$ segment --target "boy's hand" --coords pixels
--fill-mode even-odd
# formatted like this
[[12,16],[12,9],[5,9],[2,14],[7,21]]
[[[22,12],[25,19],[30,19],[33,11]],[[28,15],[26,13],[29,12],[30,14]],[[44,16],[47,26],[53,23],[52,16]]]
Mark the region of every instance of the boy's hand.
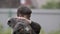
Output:
[[15,18],[22,19],[26,19],[24,20],[29,21],[27,22],[31,24],[31,20],[29,20],[23,17],[17,17]]

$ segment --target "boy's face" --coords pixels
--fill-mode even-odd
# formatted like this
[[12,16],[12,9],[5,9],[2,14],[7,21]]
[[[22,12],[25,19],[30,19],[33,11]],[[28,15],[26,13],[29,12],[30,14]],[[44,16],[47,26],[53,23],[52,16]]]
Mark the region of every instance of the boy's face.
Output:
[[31,15],[25,15],[23,16],[30,20]]
[[30,20],[31,15],[25,15],[19,14],[18,18],[19,17],[24,17]]

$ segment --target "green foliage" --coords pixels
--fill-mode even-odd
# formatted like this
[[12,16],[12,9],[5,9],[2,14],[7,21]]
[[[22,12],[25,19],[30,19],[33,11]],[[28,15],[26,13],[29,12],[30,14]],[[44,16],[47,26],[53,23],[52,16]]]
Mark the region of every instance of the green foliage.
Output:
[[42,29],[41,28],[40,34],[46,34],[46,32]]
[[60,30],[56,30],[58,31],[52,31],[47,34],[60,34]]
[[3,30],[3,26],[0,22],[0,34],[2,34]]
[[11,34],[11,29],[9,28],[7,28],[4,32],[3,34]]
[[51,9],[60,9],[60,2],[50,1],[52,2],[47,2],[47,4],[46,5],[42,5],[42,8]]
[[60,34],[60,29],[53,30],[47,33],[43,30],[45,29],[41,29],[40,34]]
[[0,34],[11,34],[11,29],[10,28],[4,29],[2,24],[0,24]]

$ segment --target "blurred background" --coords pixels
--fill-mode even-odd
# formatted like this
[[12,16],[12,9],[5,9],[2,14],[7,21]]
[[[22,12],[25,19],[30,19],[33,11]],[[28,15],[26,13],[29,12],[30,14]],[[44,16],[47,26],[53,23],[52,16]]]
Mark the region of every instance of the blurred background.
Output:
[[16,17],[17,8],[21,5],[24,5],[30,8],[31,8],[32,12],[33,12],[31,18],[31,20],[36,22],[40,24],[42,28],[41,31],[41,33],[39,34],[60,34],[60,0],[0,0],[0,34],[11,34],[11,29],[7,24],[8,19],[12,17]]

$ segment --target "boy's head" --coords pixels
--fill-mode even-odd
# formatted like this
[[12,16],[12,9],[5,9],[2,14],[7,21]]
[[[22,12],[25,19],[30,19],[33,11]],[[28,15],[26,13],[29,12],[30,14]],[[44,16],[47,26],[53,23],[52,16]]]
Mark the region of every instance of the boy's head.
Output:
[[24,6],[20,6],[17,11],[17,16],[20,17],[27,17],[25,18],[30,19],[31,14],[32,12],[28,7]]

